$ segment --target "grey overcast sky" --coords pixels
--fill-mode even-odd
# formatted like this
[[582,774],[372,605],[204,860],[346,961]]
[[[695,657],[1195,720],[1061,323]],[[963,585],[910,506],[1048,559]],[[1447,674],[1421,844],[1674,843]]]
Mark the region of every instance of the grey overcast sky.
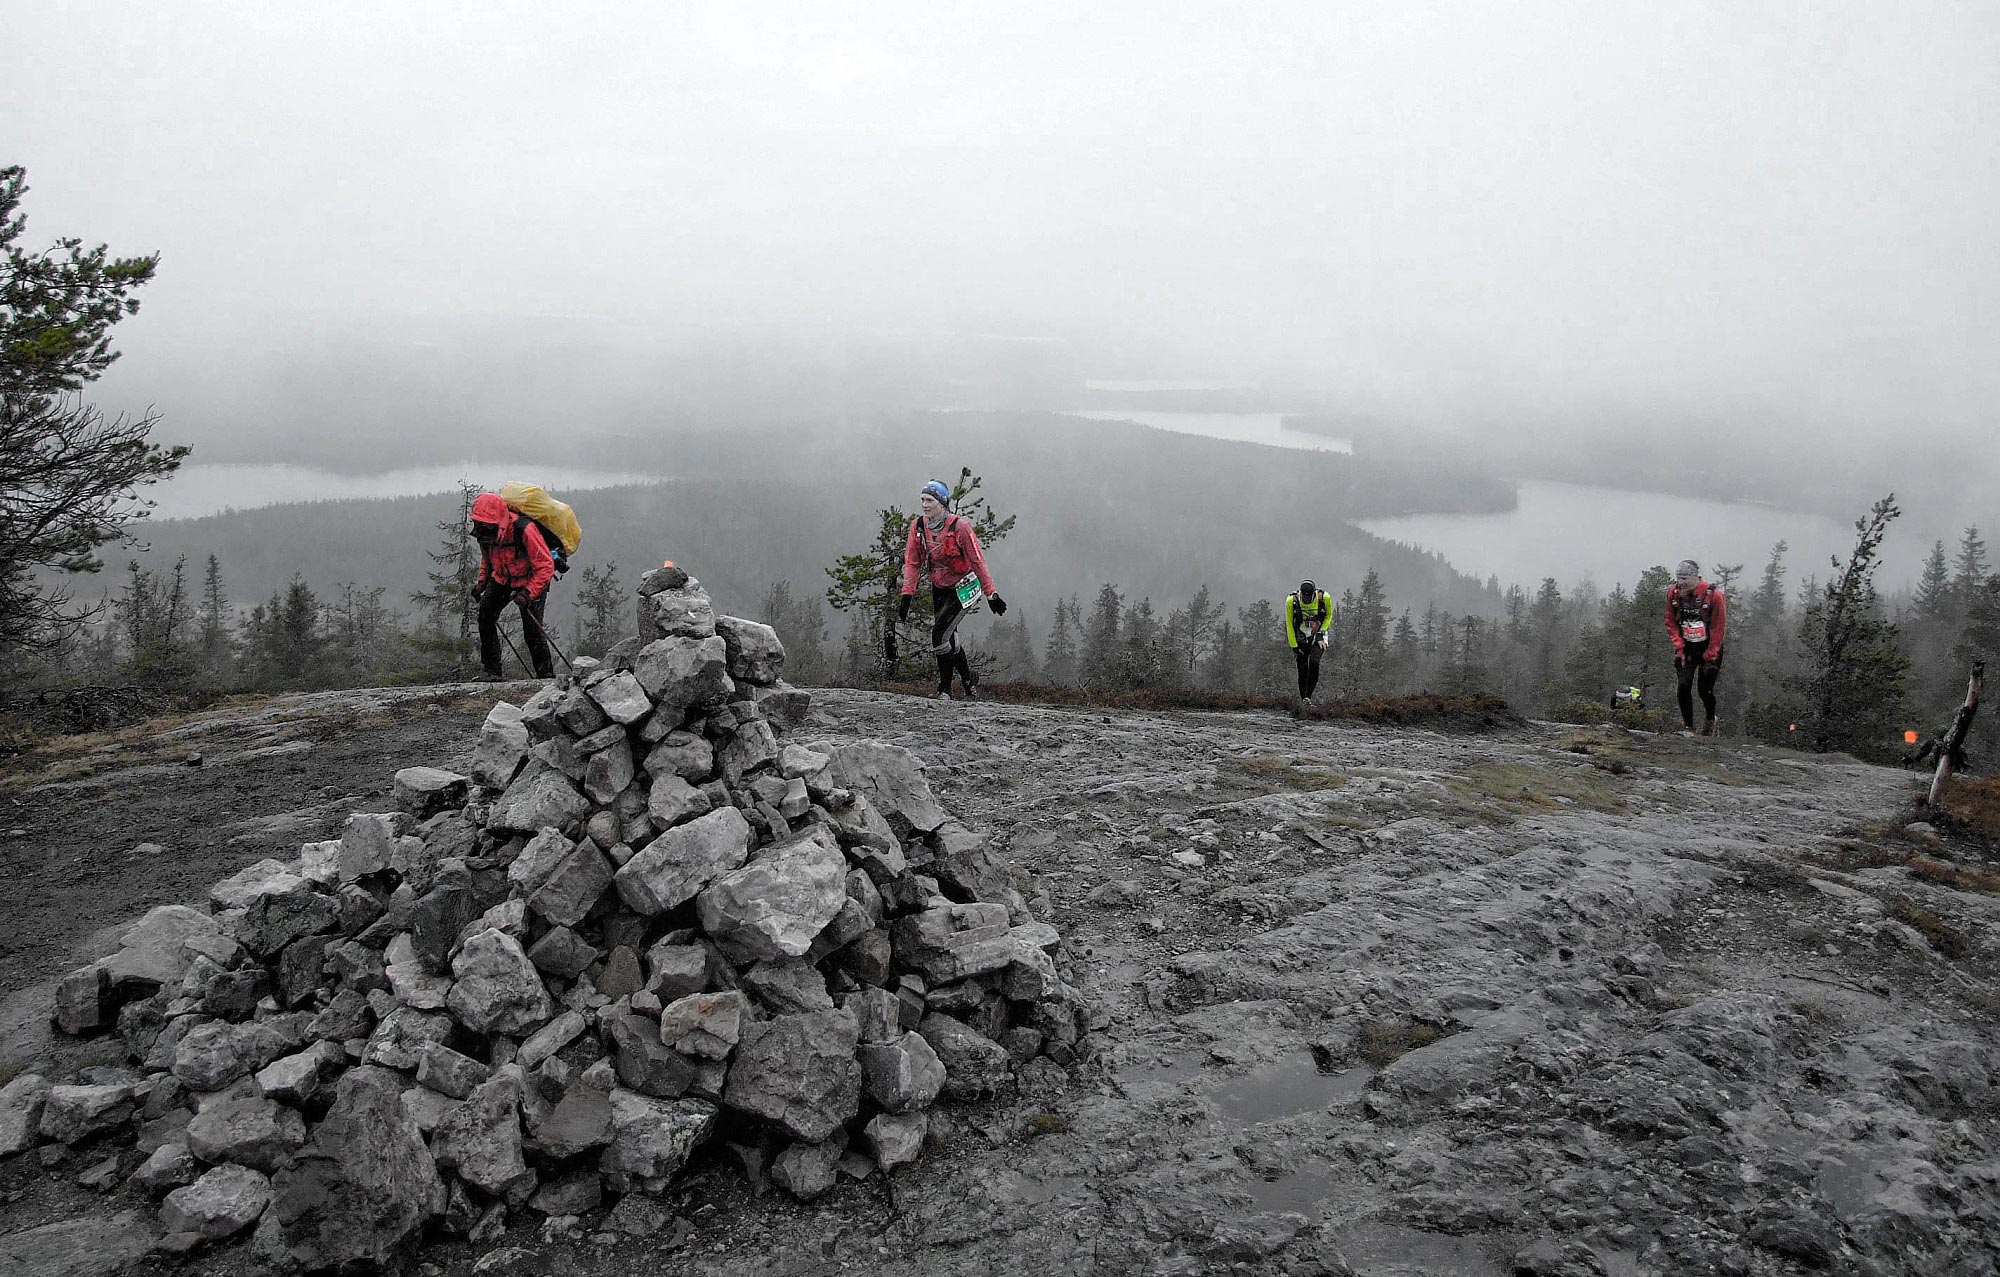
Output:
[[12,5],[0,54],[0,159],[29,166],[30,240],[68,232],[165,259],[124,344],[166,332],[328,334],[402,317],[600,316],[631,323],[832,332],[950,330],[1066,337],[1109,375],[1252,376],[1326,391],[1335,401],[1430,418],[1697,416],[1824,428],[1989,431],[2000,396],[2000,9],[1991,4],[1867,3],[1280,4],[870,3],[860,5],[41,3]]

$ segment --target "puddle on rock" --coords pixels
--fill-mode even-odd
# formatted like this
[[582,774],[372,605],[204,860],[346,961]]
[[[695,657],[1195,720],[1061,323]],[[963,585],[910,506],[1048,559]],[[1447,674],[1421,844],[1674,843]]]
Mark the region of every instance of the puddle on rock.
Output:
[[1117,1075],[1121,1089],[1133,1099],[1157,1098],[1191,1085],[1211,1102],[1225,1121],[1250,1126],[1306,1112],[1318,1111],[1355,1098],[1363,1092],[1376,1071],[1363,1064],[1333,1073],[1320,1072],[1310,1051],[1299,1050],[1241,1076],[1211,1075],[1196,1061],[1183,1058],[1164,1065],[1123,1070]]
[[1271,1179],[1255,1179],[1248,1186],[1248,1192],[1257,1210],[1268,1212],[1293,1212],[1313,1217],[1318,1216],[1318,1209],[1336,1190],[1338,1183],[1332,1174],[1320,1168],[1307,1168],[1283,1174]]
[[1501,1277],[1502,1271],[1470,1240],[1382,1223],[1366,1222],[1345,1227],[1336,1235],[1335,1244],[1357,1277]]

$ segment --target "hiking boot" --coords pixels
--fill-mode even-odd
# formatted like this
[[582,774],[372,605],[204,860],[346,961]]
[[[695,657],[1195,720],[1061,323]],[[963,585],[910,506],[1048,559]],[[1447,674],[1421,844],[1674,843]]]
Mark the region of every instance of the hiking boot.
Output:
[[1682,737],[1693,738],[1697,735],[1692,727],[1684,727],[1677,731],[1676,735]]
[[968,683],[964,687],[962,695],[964,700],[976,700],[980,699],[980,695],[978,691],[978,685],[975,683]]
[[477,683],[494,683],[505,681],[503,675],[497,672],[483,670],[478,674],[472,677],[471,681]]
[[1718,735],[1719,731],[1718,721],[1712,718],[1705,721],[1701,734],[1704,737],[1714,737]]
[[935,699],[941,701],[948,702],[954,700],[949,691],[941,691],[935,695]]

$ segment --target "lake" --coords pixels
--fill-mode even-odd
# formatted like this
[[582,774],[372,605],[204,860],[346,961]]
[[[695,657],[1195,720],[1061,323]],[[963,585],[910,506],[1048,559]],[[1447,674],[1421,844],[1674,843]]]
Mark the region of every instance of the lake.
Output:
[[462,477],[494,490],[511,477],[531,477],[560,500],[569,492],[656,481],[654,475],[555,468],[539,465],[498,465],[468,461],[462,464],[401,469],[370,475],[337,474],[308,467],[283,464],[184,464],[173,477],[147,491],[157,503],[154,519],[197,518],[231,509],[248,509],[282,503],[320,500],[398,497],[455,491]]
[[[1505,513],[1412,515],[1354,521],[1371,534],[1437,551],[1462,572],[1532,589],[1546,576],[1554,576],[1564,590],[1587,578],[1604,591],[1621,582],[1629,586],[1645,568],[1693,557],[1707,571],[1717,563],[1746,565],[1737,590],[1753,588],[1774,542],[1787,540],[1788,585],[1795,588],[1803,575],[1828,576],[1830,555],[1851,553],[1855,535],[1850,522],[1767,506],[1534,480],[1520,484],[1518,508]],[[1886,589],[1915,580],[1930,541],[1892,524],[1877,584]]]
[[1161,430],[1230,441],[1321,452],[1352,453],[1352,442],[1298,430],[1284,425],[1284,413],[1182,412],[1114,409],[1069,411],[1066,415],[1101,421],[1130,422]]

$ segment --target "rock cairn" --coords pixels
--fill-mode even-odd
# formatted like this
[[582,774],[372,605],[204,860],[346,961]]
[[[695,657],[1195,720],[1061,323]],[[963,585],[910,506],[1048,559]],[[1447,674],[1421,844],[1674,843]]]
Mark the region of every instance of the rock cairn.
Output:
[[213,886],[208,911],[164,905],[127,929],[118,952],[64,977],[57,991],[57,1025],[68,1034],[116,1033],[133,1067],[94,1067],[62,1085],[25,1073],[0,1089],[0,1156],[50,1142],[105,1150],[93,1173],[108,1186],[126,1178],[161,1196],[163,1247],[183,1251],[254,1228],[253,1248],[273,1264],[314,1269],[385,1260],[424,1227],[496,1237],[514,1210],[579,1217],[615,1195],[659,1194],[705,1145],[722,1144],[749,1171],[804,1199],[919,1157],[935,1100],[975,1100],[1077,1059],[1080,1006],[1056,968],[1057,932],[1031,917],[1012,871],[941,808],[910,753],[875,741],[821,748],[780,738],[805,722],[809,698],[780,680],[784,651],[769,626],[716,614],[700,582],[663,567],[641,582],[638,635],[520,706],[496,704],[483,725],[469,775],[415,767],[396,773],[397,812],[353,814],[338,840],[306,844],[294,862],[262,861]]

